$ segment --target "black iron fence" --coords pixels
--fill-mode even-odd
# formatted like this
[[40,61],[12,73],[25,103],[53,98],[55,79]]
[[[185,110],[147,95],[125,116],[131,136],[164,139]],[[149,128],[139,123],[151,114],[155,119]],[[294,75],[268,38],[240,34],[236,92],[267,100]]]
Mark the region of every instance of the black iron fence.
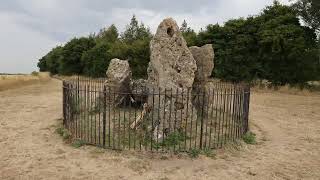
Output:
[[104,79],[90,79],[75,78],[63,81],[63,109],[64,125],[71,133],[73,138],[82,140],[90,144],[112,149],[133,149],[155,151],[187,151],[191,149],[220,148],[225,144],[241,138],[248,130],[248,121],[250,94],[250,89],[248,85],[240,84],[232,84],[217,82],[211,83],[210,88],[204,87],[199,87],[196,89],[166,89],[145,87],[144,89],[131,87],[131,92],[120,92],[113,87],[109,87],[104,84]]

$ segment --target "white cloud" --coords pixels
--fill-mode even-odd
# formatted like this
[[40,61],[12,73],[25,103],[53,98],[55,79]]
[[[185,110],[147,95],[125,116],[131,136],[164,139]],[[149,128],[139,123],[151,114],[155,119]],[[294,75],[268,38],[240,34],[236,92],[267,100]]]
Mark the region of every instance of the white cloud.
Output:
[[43,34],[33,31],[18,24],[16,24],[14,19],[15,15],[11,14],[12,15],[4,14],[0,13],[0,21],[2,25],[1,29],[0,38],[1,39],[0,46],[1,51],[0,58],[0,72],[13,73],[29,73],[32,71],[37,69],[36,65],[38,59],[42,56],[46,54],[50,49],[58,44],[58,42],[53,40],[49,37]]

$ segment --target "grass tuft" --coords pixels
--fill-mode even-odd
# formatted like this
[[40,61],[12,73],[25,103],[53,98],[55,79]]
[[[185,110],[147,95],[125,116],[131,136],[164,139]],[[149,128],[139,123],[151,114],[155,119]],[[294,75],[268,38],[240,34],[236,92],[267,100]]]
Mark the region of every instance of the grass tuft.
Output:
[[198,155],[202,152],[198,149],[192,149],[188,151],[188,155],[192,158],[196,158],[200,156]]
[[246,133],[243,137],[244,138],[242,138],[245,143],[250,144],[256,144],[256,135],[253,133],[249,131],[249,132]]
[[66,129],[62,127],[58,127],[56,130],[56,134],[57,133],[61,136],[62,136],[64,140],[66,140],[70,139],[71,135],[69,131]]
[[205,148],[202,150],[202,154],[208,157],[213,158],[217,155],[216,154],[211,148]]
[[75,139],[77,140],[73,141],[71,145],[75,148],[78,148],[86,144],[86,142],[82,140],[78,139]]

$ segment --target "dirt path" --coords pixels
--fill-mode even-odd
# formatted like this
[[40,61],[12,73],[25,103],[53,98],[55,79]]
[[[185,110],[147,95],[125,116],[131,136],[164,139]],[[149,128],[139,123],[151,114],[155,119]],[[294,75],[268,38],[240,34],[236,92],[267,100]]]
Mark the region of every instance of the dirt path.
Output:
[[202,156],[194,160],[184,156],[176,155],[168,158],[168,155],[140,155],[130,152],[123,152],[105,151],[98,148],[87,146],[76,149],[67,144],[54,132],[61,117],[61,83],[55,79],[47,83],[37,84],[14,90],[0,92],[0,179],[164,179],[287,179],[320,179],[320,96],[313,94],[306,96],[272,93],[253,93],[251,102],[250,123],[251,129],[258,135],[258,145],[243,146],[238,150],[219,150],[215,159]]

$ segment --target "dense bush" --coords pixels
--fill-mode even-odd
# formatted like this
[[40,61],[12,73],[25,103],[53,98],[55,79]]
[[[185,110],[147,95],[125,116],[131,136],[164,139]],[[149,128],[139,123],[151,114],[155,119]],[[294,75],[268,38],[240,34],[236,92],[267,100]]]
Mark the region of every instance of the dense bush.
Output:
[[[201,46],[209,43],[213,44],[215,52],[215,67],[212,75],[223,80],[236,82],[243,81],[250,82],[257,79],[268,79],[273,85],[292,84],[303,84],[308,81],[313,80],[320,79],[320,41],[317,42],[316,31],[319,30],[317,13],[320,12],[318,4],[310,0],[300,0],[292,6],[281,5],[279,2],[275,1],[273,5],[266,7],[259,15],[246,18],[233,19],[228,21],[223,25],[215,24],[211,24],[197,34],[196,32],[189,27],[185,20],[180,29],[187,42],[188,46]],[[54,74],[82,74],[87,76],[96,77],[104,76],[111,58],[116,58],[128,60],[132,70],[134,78],[146,78],[148,64],[150,60],[150,50],[149,45],[152,35],[149,29],[142,23],[138,23],[137,19],[133,16],[125,31],[119,35],[117,28],[113,24],[108,28],[103,29],[96,35],[80,38],[74,38],[62,47],[59,46],[53,49],[45,56],[39,60],[38,65],[41,71],[49,71]],[[308,26],[302,26],[298,17],[302,17]],[[306,15],[303,11],[306,11],[313,16]]]
[[316,68],[320,66],[317,57],[317,53],[316,36],[315,31],[307,27],[301,26],[298,16],[291,7],[282,5],[276,2],[271,6],[268,6],[259,16],[251,17],[244,19],[231,20],[225,23],[224,26],[214,25],[208,25],[205,31],[200,32],[198,36],[198,45],[202,45],[208,43],[212,43],[215,50],[215,68],[213,74],[214,76],[225,80],[234,81],[251,81],[255,79],[266,79],[277,85],[300,83],[315,79],[318,73]]
[[96,43],[95,42],[94,38],[90,37],[89,38],[83,37],[79,39],[75,38],[68,42],[63,48],[61,55],[59,70],[59,73],[64,75],[81,74],[83,73],[84,65],[81,61],[82,54],[94,47]]

